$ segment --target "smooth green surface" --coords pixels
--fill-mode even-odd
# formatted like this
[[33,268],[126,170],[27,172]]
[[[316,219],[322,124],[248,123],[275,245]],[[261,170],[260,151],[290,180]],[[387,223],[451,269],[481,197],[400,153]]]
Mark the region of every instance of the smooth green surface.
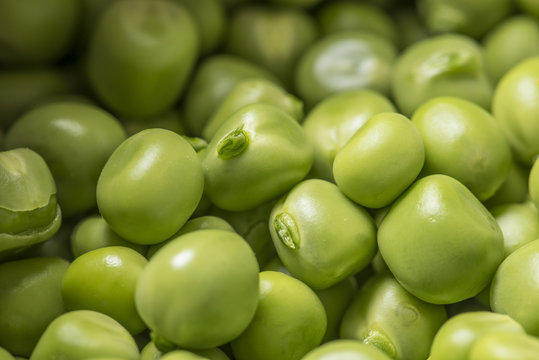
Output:
[[333,165],[333,174],[337,185],[346,195],[360,205],[370,208],[380,208],[388,205],[396,199],[418,176],[423,166],[425,158],[425,151],[422,137],[413,123],[402,114],[385,112],[377,114],[367,121],[337,153]]
[[61,282],[69,263],[65,260],[58,258],[32,258],[23,260],[17,260],[0,264],[0,346],[8,350],[14,355],[29,356],[48,325],[57,317],[66,311],[61,296]]
[[539,353],[539,339],[534,336],[529,336],[525,334],[514,333],[491,332],[481,337],[474,345],[470,351],[469,360],[511,360],[515,359],[524,360],[536,360]]
[[251,249],[241,237],[233,232],[222,230],[200,230],[181,235],[156,252],[143,271],[136,288],[135,301],[138,312],[149,328],[159,336],[179,346],[194,349],[203,349],[223,345],[236,337],[247,327],[255,312],[258,301],[258,265]]
[[355,340],[346,340],[336,340],[322,345],[314,349],[300,359],[302,360],[387,360],[392,359],[382,351],[374,347]]
[[254,317],[244,332],[232,342],[232,349],[236,360],[276,360],[299,360],[308,352],[320,344],[326,330],[326,316],[324,308],[318,297],[307,285],[296,279],[279,272],[269,271],[260,272],[259,302]]
[[422,300],[437,304],[447,304],[457,302],[476,295],[489,283],[503,257],[503,234],[494,218],[479,201],[463,184],[448,176],[439,174],[425,177],[415,182],[393,205],[382,221],[378,231],[378,244],[380,252],[390,270],[405,289]]
[[125,239],[140,244],[154,244],[165,240],[179,230],[193,213],[202,195],[203,187],[203,175],[199,159],[190,144],[179,135],[171,131],[157,128],[142,131],[130,137],[119,145],[107,161],[100,175],[97,186],[97,202],[100,213],[115,232]]
[[77,215],[96,207],[96,186],[99,175],[105,163],[114,150],[126,137],[125,132],[118,120],[109,113],[94,105],[77,102],[52,102],[35,108],[28,112],[17,120],[6,135],[5,144],[6,148],[28,147],[39,153],[46,161],[56,182],[58,201],[63,212],[66,217]]
[[376,253],[376,229],[372,219],[365,209],[349,200],[338,188],[335,184],[320,179],[310,179],[299,183],[275,205],[269,219],[269,227],[274,245],[283,263],[293,276],[315,289],[325,289],[360,271],[368,265]]
[[539,209],[539,162],[535,161],[534,165],[532,167],[531,172],[530,170],[528,181],[529,195],[531,199],[537,208]]

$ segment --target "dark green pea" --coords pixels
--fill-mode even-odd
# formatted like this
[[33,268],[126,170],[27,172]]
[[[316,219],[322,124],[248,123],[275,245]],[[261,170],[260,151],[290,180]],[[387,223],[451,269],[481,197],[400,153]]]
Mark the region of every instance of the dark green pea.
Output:
[[490,333],[502,333],[511,336],[511,334],[524,334],[522,327],[514,320],[508,316],[485,311],[477,311],[475,312],[467,312],[454,316],[444,323],[437,333],[432,344],[429,360],[469,360],[470,351],[480,339]]
[[392,93],[398,107],[404,115],[411,117],[415,110],[427,100],[441,96],[455,96],[475,103],[484,108],[489,110],[493,90],[485,70],[482,48],[472,39],[464,35],[452,34],[445,34],[431,37],[417,42],[404,50],[399,56],[395,64],[392,81]]
[[371,278],[362,286],[345,313],[341,325],[341,337],[361,340],[365,343],[376,347],[388,354],[391,358],[399,360],[410,359],[424,359],[428,356],[431,344],[437,331],[447,318],[443,305],[435,305],[419,300],[408,292],[395,280],[391,274],[380,274]]
[[67,53],[76,33],[81,11],[79,1],[73,0],[52,0],[45,2],[38,0],[5,0],[0,3],[0,63],[9,64],[40,63],[54,63]]
[[310,8],[315,6],[323,1],[324,0],[270,0],[268,1],[274,4],[283,6],[288,7]]
[[200,50],[202,55],[206,55],[218,50],[225,36],[228,23],[227,15],[225,11],[225,6],[221,0],[172,0],[177,2],[188,10],[196,24],[200,38]]
[[476,38],[480,38],[498,22],[508,15],[509,15],[512,9],[512,4],[511,0],[477,0],[473,1],[463,0],[418,0],[417,5],[418,11],[422,16],[425,22],[427,29],[432,33],[452,32],[465,34]]
[[54,68],[13,68],[0,71],[0,128],[7,129],[15,120],[21,116],[32,106],[41,100],[53,96],[66,94],[72,91],[72,87],[67,76],[61,70]]
[[221,125],[235,112],[247,105],[257,103],[264,103],[278,107],[291,116],[299,122],[303,122],[303,103],[299,99],[271,81],[261,78],[254,78],[241,81],[234,86],[216,109],[204,128],[202,134],[206,140],[210,140]]
[[79,102],[56,102],[35,108],[17,120],[6,135],[6,147],[11,148],[26,146],[38,152],[46,161],[55,179],[58,190],[58,201],[66,217],[72,216],[96,208],[96,186],[99,175],[108,158],[119,144],[127,137],[121,125],[112,115],[93,105]]
[[272,201],[256,207],[256,208],[244,211],[227,211],[214,207],[209,214],[217,216],[227,221],[235,230],[239,234],[244,238],[251,247],[255,254],[260,267],[264,267],[276,254],[271,237],[268,225],[268,220],[275,201]]
[[318,31],[315,21],[307,14],[299,9],[287,7],[272,7],[265,5],[250,5],[235,10],[231,17],[226,46],[227,51],[252,61],[268,69],[288,86],[292,84],[294,68],[300,55],[317,39]]
[[45,241],[32,246],[26,250],[18,254],[17,258],[49,257],[56,257],[64,259],[68,261],[72,261],[73,257],[70,244],[70,238],[74,225],[72,222],[63,220],[62,224],[56,233],[52,237]]
[[299,280],[279,272],[269,271],[264,271],[259,274],[260,281],[258,305],[254,317],[249,325],[241,335],[232,341],[232,349],[236,360],[276,360],[298,360],[308,352],[320,344],[326,330],[326,316],[324,308],[320,300],[310,288]]
[[398,35],[398,45],[400,49],[404,49],[409,46],[428,37],[428,33],[422,20],[417,13],[414,5],[400,8],[392,13],[394,21],[395,21]]
[[61,294],[61,282],[69,263],[65,260],[57,258],[33,258],[8,262],[0,264],[0,345],[15,355],[29,357],[44,331],[54,319],[65,312]]
[[422,175],[435,174],[445,174],[458,180],[469,188],[479,200],[484,201],[493,195],[501,186],[510,170],[512,161],[511,150],[500,125],[492,115],[479,106],[467,100],[455,97],[437,97],[426,102],[417,109],[412,118],[413,123],[421,135],[425,149],[425,163],[422,171]]
[[47,165],[41,156],[28,148],[19,148],[0,153],[0,177],[2,181],[0,200],[0,257],[3,257],[28,246],[42,242],[50,238],[58,231],[62,220],[60,207],[56,200],[56,185]]
[[535,18],[539,19],[539,3],[535,0],[516,0],[515,2],[518,7],[524,12],[535,17]]
[[497,83],[506,72],[526,58],[539,55],[539,22],[534,17],[523,15],[515,15],[507,18],[488,33],[484,39],[485,59],[487,71],[494,84]]
[[297,121],[277,107],[261,103],[245,106],[231,116],[217,131],[208,146],[202,165],[205,177],[205,192],[215,205],[226,210],[240,211],[254,208],[281,195],[306,176],[312,164],[313,150],[302,128]]
[[407,291],[424,301],[436,304],[447,304],[457,302],[476,295],[487,286],[503,258],[503,234],[494,218],[480,202],[463,184],[448,176],[439,174],[428,176],[414,182],[408,190],[396,200],[380,225],[377,239],[380,252],[387,265],[395,277]]
[[87,310],[76,310],[61,315],[54,319],[43,334],[30,357],[34,360],[66,359],[75,360],[105,359],[124,360],[140,360],[139,351],[133,338],[126,329],[121,326],[117,321],[108,316],[98,312]]
[[205,58],[195,70],[191,84],[188,89],[184,101],[185,124],[191,135],[196,136],[200,136],[205,125],[214,111],[228,94],[231,89],[240,81],[249,78],[263,78],[278,83],[275,76],[263,68],[247,60],[231,55],[220,54]]
[[345,359],[362,360],[390,360],[391,358],[382,351],[374,347],[355,340],[346,340],[336,340],[322,345],[314,349],[300,359],[303,360],[341,360]]
[[376,230],[373,220],[367,212],[344,195],[335,184],[320,179],[310,179],[299,183],[274,206],[269,221],[270,231],[274,245],[280,258],[291,274],[314,289],[325,289],[360,271],[368,265],[376,253]]
[[93,33],[89,47],[86,63],[89,80],[97,96],[113,111],[126,117],[141,118],[154,116],[167,110],[180,98],[199,53],[199,39],[197,30],[190,14],[180,5],[167,1],[121,0],[113,3],[104,11]]
[[397,29],[394,20],[381,8],[371,4],[346,0],[339,0],[325,3],[317,12],[318,21],[320,22],[322,31],[326,34],[339,31],[354,30],[360,30],[375,33],[387,39],[393,43],[397,43]]
[[397,51],[392,43],[378,35],[362,31],[348,31],[330,34],[319,39],[303,53],[298,63],[295,74],[295,89],[309,109],[329,95],[342,91],[368,88],[385,94],[389,94],[392,70]]
[[312,177],[333,181],[333,162],[337,153],[360,128],[374,115],[378,113],[395,111],[395,107],[383,94],[370,90],[344,91],[330,96],[322,101],[308,113],[303,123],[303,127],[307,136],[314,147],[314,160],[311,172]]
[[122,123],[126,131],[129,136],[149,128],[160,128],[170,130],[182,135],[186,134],[187,132],[185,128],[183,117],[179,111],[175,109],[171,109],[171,110],[157,116],[143,119],[123,119]]
[[495,194],[486,201],[485,205],[489,208],[499,205],[524,202],[528,196],[528,183],[529,171],[516,162],[513,162],[510,170],[505,180]]

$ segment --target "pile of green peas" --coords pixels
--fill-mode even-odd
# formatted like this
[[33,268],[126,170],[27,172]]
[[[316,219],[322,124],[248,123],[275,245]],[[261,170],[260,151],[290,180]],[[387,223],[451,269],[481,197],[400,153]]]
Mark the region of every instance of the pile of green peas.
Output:
[[0,360],[539,360],[539,132],[539,1],[525,0],[0,0]]

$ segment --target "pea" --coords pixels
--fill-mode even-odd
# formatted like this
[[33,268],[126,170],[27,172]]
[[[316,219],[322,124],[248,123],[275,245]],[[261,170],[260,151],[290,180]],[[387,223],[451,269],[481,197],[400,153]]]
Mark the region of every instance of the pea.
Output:
[[269,271],[260,272],[259,301],[254,317],[241,335],[232,341],[232,348],[234,355],[237,360],[255,359],[260,360],[299,360],[308,352],[320,344],[326,330],[326,314],[322,304],[314,292],[306,285],[299,280],[279,272]]
[[537,208],[539,208],[539,162],[535,161],[534,165],[533,165],[529,175],[529,194],[531,198],[531,199]]
[[528,360],[536,359],[539,352],[539,339],[536,337],[518,333],[491,332],[481,337],[475,344],[470,351],[469,360],[509,360],[513,359]]
[[[125,140],[126,134],[118,120],[110,114],[96,106],[79,102],[55,102],[39,106],[26,113],[13,124],[6,136],[6,148],[28,147],[39,153],[46,161],[52,173],[58,189],[57,198],[65,217],[75,216],[96,207],[96,188],[99,175],[108,158],[120,143]],[[81,162],[86,165],[80,167]]]
[[[199,350],[181,351],[177,351],[186,356],[187,354],[191,356],[199,356],[209,360],[230,360],[228,356],[222,351],[218,348],[213,348],[209,349]],[[164,354],[159,350],[153,342],[150,342],[142,349],[141,354],[141,360],[158,360],[162,359]],[[168,353],[175,353],[176,351],[174,350]]]
[[115,232],[126,240],[140,244],[154,244],[165,240],[176,232],[188,219],[194,211],[201,197],[203,188],[203,175],[199,159],[190,144],[179,135],[171,131],[157,128],[142,131],[130,137],[120,144],[108,159],[99,177],[96,190],[98,207],[103,217]]
[[337,360],[347,358],[347,359],[362,360],[387,360],[392,359],[382,351],[374,347],[355,340],[336,340],[322,345],[314,349],[304,356],[301,360]]
[[513,160],[511,168],[506,178],[500,187],[493,196],[488,199],[485,204],[489,209],[499,205],[525,202],[529,195],[528,187],[529,177],[529,170],[516,161]]
[[238,336],[248,325],[254,315],[258,301],[258,265],[251,249],[241,237],[233,232],[222,230],[199,230],[182,235],[171,241],[154,254],[140,276],[136,286],[135,303],[141,318],[164,344],[172,344],[191,349],[204,349],[225,344]]
[[0,347],[0,360],[15,360],[15,358],[6,350]]

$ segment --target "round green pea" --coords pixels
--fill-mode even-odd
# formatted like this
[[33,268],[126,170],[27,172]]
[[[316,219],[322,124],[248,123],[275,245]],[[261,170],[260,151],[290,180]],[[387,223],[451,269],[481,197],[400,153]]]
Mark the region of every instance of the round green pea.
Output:
[[308,352],[320,344],[326,330],[326,314],[323,306],[316,294],[306,285],[299,280],[279,272],[269,271],[260,272],[259,302],[253,319],[239,337],[233,340],[231,344],[234,356],[238,360],[275,360],[299,360]]
[[168,1],[120,0],[112,3],[102,14],[92,34],[87,54],[86,64],[89,81],[97,96],[114,112],[127,117],[138,118],[153,116],[166,111],[178,100],[183,91],[199,53],[199,35],[192,17],[182,5]]
[[495,194],[486,201],[485,204],[489,209],[499,205],[515,203],[521,203],[527,200],[529,195],[528,189],[529,175],[529,169],[514,161],[513,160],[511,168],[505,180]]
[[191,352],[187,351],[179,350],[174,350],[176,351],[169,352],[160,357],[160,359],[165,360],[209,360],[208,358],[199,356]]
[[388,360],[393,359],[382,351],[373,346],[365,344],[359,341],[340,339],[322,345],[314,349],[300,359],[303,360],[379,360]]
[[539,303],[539,284],[536,279],[539,269],[539,238],[522,246],[509,255],[499,266],[493,278],[490,290],[490,302],[492,310],[497,313],[506,314],[521,324],[529,335],[539,336],[539,315],[536,310]]
[[0,347],[0,360],[15,360],[15,359],[8,351],[3,348]]
[[98,178],[105,163],[114,150],[126,137],[125,132],[119,121],[107,112],[94,105],[78,102],[55,102],[33,108],[17,120],[6,135],[6,148],[28,147],[39,153],[46,161],[56,182],[58,201],[66,217],[77,215],[96,207],[96,187]]
[[165,240],[181,228],[192,214],[201,198],[204,184],[202,169],[196,153],[189,143],[179,135],[171,131],[157,128],[142,131],[130,137],[120,144],[109,158],[100,175],[97,185],[97,202],[100,213],[114,231],[126,240],[140,244],[155,244]]
[[497,332],[493,331],[483,336],[477,340],[471,349],[469,356],[469,360],[511,360],[515,359],[524,360],[532,360],[537,359],[537,354],[539,354],[539,340],[537,337],[519,333],[511,333]]
[[253,252],[244,239],[234,232],[222,230],[199,230],[182,235],[172,240],[154,254],[140,276],[136,288],[135,301],[138,312],[146,324],[159,338],[188,349],[205,349],[225,344],[238,336],[247,327],[254,315],[258,301],[258,265]]
[[337,152],[333,164],[333,174],[337,185],[350,199],[363,206],[371,208],[380,208],[388,205],[396,199],[416,178],[423,167],[425,156],[424,144],[420,133],[411,121],[403,115],[396,113],[381,113],[375,115],[353,135],[351,139]]
[[477,198],[482,201],[486,200],[494,194],[502,185],[510,170],[512,162],[511,150],[499,124],[493,116],[481,107],[469,101],[455,97],[438,97],[426,102],[418,108],[412,117],[412,121],[421,135],[425,148],[425,164],[422,171],[423,175],[434,174],[443,174],[453,177],[468,187]]
[[374,115],[378,113],[395,111],[393,104],[384,95],[371,90],[363,89],[346,91],[332,95],[323,100],[308,113],[303,123],[303,127],[307,136],[314,147],[314,159],[311,176],[330,181],[334,181],[332,168],[334,159],[339,150],[345,145],[354,134],[360,128]]
[[116,320],[132,334],[138,334],[147,328],[136,311],[134,295],[136,284],[147,262],[145,258],[134,250],[121,246],[110,246],[89,251],[76,258],[67,269],[62,282],[62,297],[67,310],[94,310],[110,316]]
[[428,176],[414,182],[408,190],[398,198],[380,224],[377,239],[380,252],[390,270],[405,289],[423,301],[438,304],[447,304],[457,302],[476,295],[487,286],[503,258],[503,234],[495,219],[473,194],[460,182],[446,175],[437,174]]

